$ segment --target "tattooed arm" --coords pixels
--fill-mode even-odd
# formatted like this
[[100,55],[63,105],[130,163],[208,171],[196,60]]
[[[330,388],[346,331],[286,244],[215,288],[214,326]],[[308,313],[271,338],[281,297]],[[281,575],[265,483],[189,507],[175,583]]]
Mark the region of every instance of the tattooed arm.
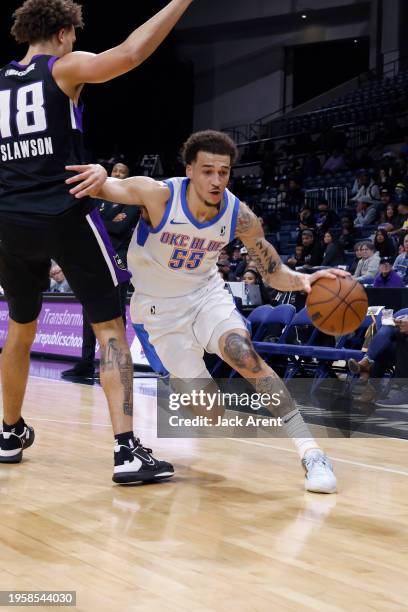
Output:
[[258,270],[262,276],[264,281],[270,286],[281,291],[305,291],[309,293],[311,289],[311,284],[320,277],[333,278],[336,276],[348,276],[348,273],[338,269],[320,271],[310,275],[302,274],[292,270],[282,263],[279,255],[276,250],[265,238],[262,226],[257,216],[250,210],[246,204],[241,203],[239,208],[236,231],[236,237],[240,239],[246,247],[248,251],[249,259],[255,262]]

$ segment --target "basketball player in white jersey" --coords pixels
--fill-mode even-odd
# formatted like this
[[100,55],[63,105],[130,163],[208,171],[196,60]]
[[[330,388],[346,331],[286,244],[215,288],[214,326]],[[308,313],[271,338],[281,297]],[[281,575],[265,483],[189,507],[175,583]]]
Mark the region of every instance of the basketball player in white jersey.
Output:
[[[81,173],[67,180],[69,184],[80,182],[70,190],[77,198],[88,195],[123,204],[142,206],[142,217],[136,229],[129,247],[128,262],[135,290],[131,303],[132,323],[143,325],[165,368],[177,379],[212,379],[203,360],[204,350],[218,355],[252,384],[257,392],[266,393],[276,389],[277,375],[260,357],[254,349],[244,322],[218,273],[216,264],[220,251],[236,237],[243,242],[267,284],[281,291],[310,291],[312,282],[322,277],[347,276],[342,270],[320,271],[310,275],[299,274],[283,265],[274,247],[266,241],[260,220],[227,189],[231,168],[238,152],[233,141],[225,134],[209,130],[193,134],[184,145],[185,178],[173,178],[160,182],[148,177],[134,177],[123,180],[108,178],[102,188],[95,193],[96,177],[103,170],[94,166],[71,166],[66,169]],[[327,493],[336,492],[336,480],[330,462],[317,445],[287,389],[280,383],[285,395],[279,410],[287,435],[293,439],[306,473],[305,486],[308,491]],[[276,416],[276,408],[269,408]]]

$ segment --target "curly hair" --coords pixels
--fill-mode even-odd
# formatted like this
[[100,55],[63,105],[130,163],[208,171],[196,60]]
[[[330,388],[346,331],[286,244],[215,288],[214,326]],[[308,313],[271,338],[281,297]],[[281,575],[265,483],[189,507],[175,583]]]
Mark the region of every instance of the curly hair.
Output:
[[13,13],[14,23],[10,32],[18,43],[26,43],[31,44],[49,39],[62,28],[68,27],[83,28],[82,7],[72,0],[27,0]]
[[182,150],[183,159],[185,164],[189,165],[196,160],[197,156],[200,151],[222,155],[229,155],[231,160],[231,165],[234,164],[238,156],[238,150],[236,145],[232,139],[227,134],[212,130],[207,130],[193,133],[184,144]]

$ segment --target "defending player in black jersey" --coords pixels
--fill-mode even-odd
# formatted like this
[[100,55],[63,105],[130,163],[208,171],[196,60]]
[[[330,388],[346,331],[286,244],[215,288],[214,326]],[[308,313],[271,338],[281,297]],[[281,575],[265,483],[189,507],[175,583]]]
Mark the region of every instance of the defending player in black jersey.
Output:
[[[55,259],[63,270],[70,286],[85,308],[101,347],[101,381],[108,401],[115,438],[115,463],[113,479],[118,484],[165,478],[173,475],[173,467],[168,463],[154,459],[133,435],[133,366],[120,313],[118,285],[130,276],[119,264],[99,216],[90,200],[85,206],[69,194],[64,181],[69,175],[64,166],[85,162],[82,140],[82,108],[79,95],[85,83],[102,83],[128,72],[142,63],[161,43],[193,0],[172,0],[165,8],[136,30],[121,44],[98,55],[72,51],[76,29],[83,26],[81,7],[71,0],[28,0],[15,12],[12,33],[18,43],[28,43],[28,49],[22,60],[11,62],[0,70],[0,281],[8,301],[10,319],[7,339],[3,348],[1,373],[4,415],[3,429],[0,435],[0,463],[16,463],[21,461],[23,450],[33,443],[35,431],[22,420],[21,412],[28,375],[30,350],[35,334],[42,301],[42,292],[48,288],[48,275],[51,258]],[[91,165],[88,178],[98,180],[99,167]],[[101,185],[106,176],[101,173]]]

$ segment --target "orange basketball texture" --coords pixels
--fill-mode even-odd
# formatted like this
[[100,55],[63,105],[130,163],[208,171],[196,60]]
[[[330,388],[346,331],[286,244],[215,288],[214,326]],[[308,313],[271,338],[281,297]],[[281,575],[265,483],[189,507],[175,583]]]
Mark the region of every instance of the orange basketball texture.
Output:
[[312,286],[312,292],[308,295],[306,303],[307,311],[314,325],[321,331],[327,334],[336,336],[351,333],[359,327],[367,314],[368,302],[366,291],[360,283],[351,277],[336,277],[335,279],[319,278]]

